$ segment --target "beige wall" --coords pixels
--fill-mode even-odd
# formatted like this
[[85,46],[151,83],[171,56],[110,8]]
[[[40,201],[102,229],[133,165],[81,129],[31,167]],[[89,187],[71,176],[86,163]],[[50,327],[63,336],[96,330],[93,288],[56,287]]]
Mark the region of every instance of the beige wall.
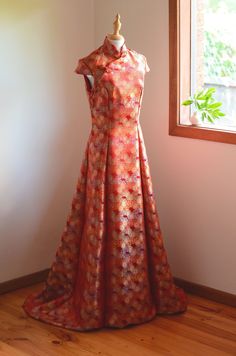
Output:
[[168,136],[168,92],[169,88],[168,53],[168,0],[100,0],[95,2],[95,45],[99,45],[107,32],[111,32],[113,18],[118,11],[121,15],[121,20],[123,24],[122,31],[126,39],[127,46],[146,55],[151,71],[146,75],[145,90],[140,120],[147,149],[156,198],[160,219],[170,263],[175,276],[231,293],[236,293],[236,260],[235,256],[236,248],[236,146],[232,145],[177,137]]
[[93,49],[94,22],[93,15],[93,1],[83,0],[0,0],[0,142],[0,165],[1,169],[0,188],[0,282],[19,277],[48,267],[53,256],[63,228],[75,186],[90,124],[90,120],[87,99],[85,95],[83,78],[73,72],[79,56]]
[[98,0],[94,1],[78,0],[18,0],[0,1],[0,39],[1,51],[0,62],[1,80],[0,84],[1,96],[1,138],[0,142],[1,172],[0,192],[1,207],[0,281],[8,280],[49,267],[62,231],[70,204],[90,126],[89,111],[82,78],[74,75],[73,71],[75,60],[101,44],[107,32],[112,31],[112,22],[117,11],[121,13],[123,26],[122,30],[128,47],[146,55],[151,71],[146,75],[145,90],[140,119],[147,149],[159,214],[169,259],[174,275],[181,278],[232,293],[236,293],[235,276],[236,225],[235,218],[236,147],[232,145],[168,136],[168,0]]

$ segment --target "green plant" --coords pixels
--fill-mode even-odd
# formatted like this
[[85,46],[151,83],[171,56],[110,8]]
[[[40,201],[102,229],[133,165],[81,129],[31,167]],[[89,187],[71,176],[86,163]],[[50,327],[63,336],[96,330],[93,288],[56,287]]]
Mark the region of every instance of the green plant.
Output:
[[215,88],[210,88],[206,89],[200,89],[192,96],[191,96],[186,100],[181,103],[185,106],[192,105],[192,103],[196,110],[201,116],[203,123],[205,119],[214,124],[214,120],[218,119],[223,116],[225,116],[225,114],[221,112],[219,108],[222,104],[221,102],[217,102],[213,97],[213,93],[215,93]]

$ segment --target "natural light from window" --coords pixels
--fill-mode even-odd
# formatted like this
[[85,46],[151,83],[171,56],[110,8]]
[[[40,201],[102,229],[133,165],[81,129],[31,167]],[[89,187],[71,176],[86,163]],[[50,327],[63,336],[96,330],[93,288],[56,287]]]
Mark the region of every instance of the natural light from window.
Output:
[[[225,115],[211,123],[206,120],[200,122],[200,126],[229,131],[236,132],[236,35],[235,31],[236,25],[236,0],[192,0],[191,5],[191,96],[200,88],[215,88],[214,98],[221,103],[220,109]],[[191,116],[195,110],[191,104]]]

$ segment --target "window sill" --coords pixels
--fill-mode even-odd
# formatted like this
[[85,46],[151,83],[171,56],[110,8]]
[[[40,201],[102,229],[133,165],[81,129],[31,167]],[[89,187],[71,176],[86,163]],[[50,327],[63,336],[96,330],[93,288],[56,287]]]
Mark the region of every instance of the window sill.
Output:
[[236,144],[236,132],[224,131],[222,130],[209,128],[190,125],[185,125],[181,124],[171,125],[171,121],[169,127],[169,135],[173,136],[177,136],[196,139],[206,140],[224,143],[235,144]]

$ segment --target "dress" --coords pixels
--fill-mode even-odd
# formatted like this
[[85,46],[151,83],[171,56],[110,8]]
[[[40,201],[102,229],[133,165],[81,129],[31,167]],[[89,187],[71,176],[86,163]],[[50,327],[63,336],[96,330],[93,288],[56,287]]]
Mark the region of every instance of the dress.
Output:
[[[188,298],[183,289],[175,285],[165,250],[153,193],[151,176],[139,119],[143,93],[145,73],[150,70],[145,56],[127,47],[125,42],[119,51],[115,48],[106,36],[102,45],[85,57],[78,60],[75,72],[84,75],[86,91],[91,112],[91,130],[84,153],[80,173],[65,227],[53,261],[43,288],[40,292],[35,292],[26,297],[22,307],[29,316],[47,323],[78,331],[110,327],[120,328],[133,324],[139,324],[151,320],[158,314],[173,314],[187,310]],[[86,74],[94,75],[94,84],[92,88]]]

